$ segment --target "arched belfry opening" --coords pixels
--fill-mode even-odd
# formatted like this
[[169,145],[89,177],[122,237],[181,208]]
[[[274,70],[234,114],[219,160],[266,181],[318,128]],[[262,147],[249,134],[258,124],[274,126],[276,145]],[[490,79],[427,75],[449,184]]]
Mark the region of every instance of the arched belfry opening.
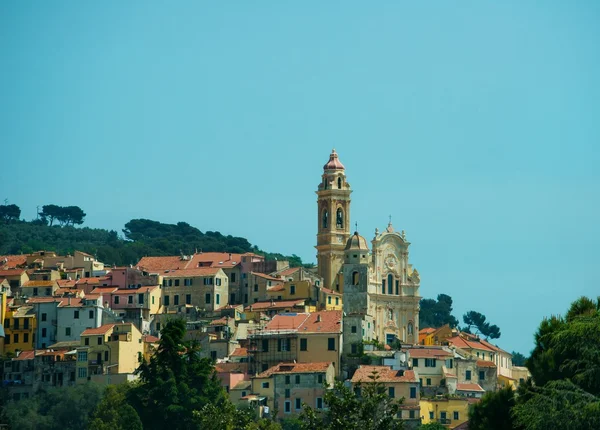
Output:
[[338,208],[336,212],[336,227],[339,228],[344,228],[344,214],[342,209],[340,208]]
[[324,209],[322,215],[322,227],[323,229],[327,229],[329,224],[329,219],[328,210],[326,209]]

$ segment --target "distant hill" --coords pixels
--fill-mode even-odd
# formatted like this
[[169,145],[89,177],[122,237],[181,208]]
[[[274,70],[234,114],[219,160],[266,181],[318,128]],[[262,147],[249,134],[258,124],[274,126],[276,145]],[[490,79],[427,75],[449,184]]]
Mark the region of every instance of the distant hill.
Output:
[[281,254],[264,252],[244,238],[208,231],[204,233],[184,222],[173,224],[166,224],[146,219],[134,219],[125,224],[122,236],[113,230],[81,228],[70,226],[48,225],[42,221],[13,221],[0,223],[0,255],[29,253],[40,250],[49,250],[64,254],[79,250],[94,255],[105,264],[127,265],[137,263],[142,256],[154,256],[191,254],[197,251],[212,252],[216,251],[237,253],[252,252],[263,255],[268,259],[289,260],[292,267],[302,266],[302,259],[296,255],[286,256]]

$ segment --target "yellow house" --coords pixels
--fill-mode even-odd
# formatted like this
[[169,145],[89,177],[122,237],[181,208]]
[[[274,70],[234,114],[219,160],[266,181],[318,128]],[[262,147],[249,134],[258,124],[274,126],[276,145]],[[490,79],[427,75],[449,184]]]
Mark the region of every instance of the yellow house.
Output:
[[26,282],[30,279],[25,269],[7,269],[5,270],[0,270],[0,279],[5,278],[8,282],[12,290],[15,291]]
[[81,335],[81,345],[77,349],[77,383],[85,382],[93,375],[131,374],[136,370],[144,353],[144,346],[141,333],[132,323],[121,323],[119,324],[108,324],[100,327],[85,330]]
[[4,323],[5,338],[4,353],[20,351],[29,351],[34,349],[34,335],[36,327],[36,320],[33,306],[15,306],[9,305],[6,309]]
[[300,299],[313,300],[317,300],[317,290],[309,280],[304,280],[300,281],[286,281],[281,284],[277,284],[274,286],[266,289],[266,298],[269,300],[295,300]]
[[456,427],[468,420],[469,409],[471,400],[464,398],[432,398],[428,399],[421,399],[420,403],[421,417],[422,424],[427,424],[437,422],[446,425],[451,429]]
[[452,330],[448,324],[447,324],[439,328],[425,328],[419,331],[419,344],[429,346],[437,345],[441,345],[445,343],[447,339],[453,336]]
[[351,380],[352,386],[359,395],[363,385],[376,381],[384,385],[389,398],[402,400],[400,418],[404,421],[411,427],[416,427],[420,422],[420,400],[419,381],[415,372],[411,370],[394,370],[390,367],[386,366],[360,366],[354,374]]
[[320,302],[322,307],[326,310],[343,310],[342,295],[341,293],[322,287],[321,292]]
[[248,283],[247,292],[244,296],[244,304],[250,304],[266,300],[267,298],[267,290],[278,285],[283,285],[283,279],[274,277],[263,273],[253,272],[248,273]]

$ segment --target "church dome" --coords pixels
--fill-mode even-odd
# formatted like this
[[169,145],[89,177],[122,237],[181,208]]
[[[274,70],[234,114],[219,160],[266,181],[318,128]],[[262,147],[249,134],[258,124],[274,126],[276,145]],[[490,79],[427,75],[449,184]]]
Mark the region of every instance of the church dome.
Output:
[[345,170],[344,166],[339,160],[337,152],[333,149],[329,159],[328,163],[324,165],[324,170]]
[[358,234],[358,232],[355,232],[348,240],[345,249],[346,251],[353,250],[368,251],[368,247],[366,239]]

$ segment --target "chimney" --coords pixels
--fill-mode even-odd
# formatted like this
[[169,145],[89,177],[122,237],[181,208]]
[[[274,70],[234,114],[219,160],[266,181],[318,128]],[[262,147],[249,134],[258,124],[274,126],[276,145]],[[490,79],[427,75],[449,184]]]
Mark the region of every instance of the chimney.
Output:
[[68,299],[68,304],[70,307],[71,303],[71,296],[69,296]]
[[233,254],[229,253],[229,260],[232,260],[232,255]]
[[321,322],[321,314],[318,314],[317,317],[316,322]]

